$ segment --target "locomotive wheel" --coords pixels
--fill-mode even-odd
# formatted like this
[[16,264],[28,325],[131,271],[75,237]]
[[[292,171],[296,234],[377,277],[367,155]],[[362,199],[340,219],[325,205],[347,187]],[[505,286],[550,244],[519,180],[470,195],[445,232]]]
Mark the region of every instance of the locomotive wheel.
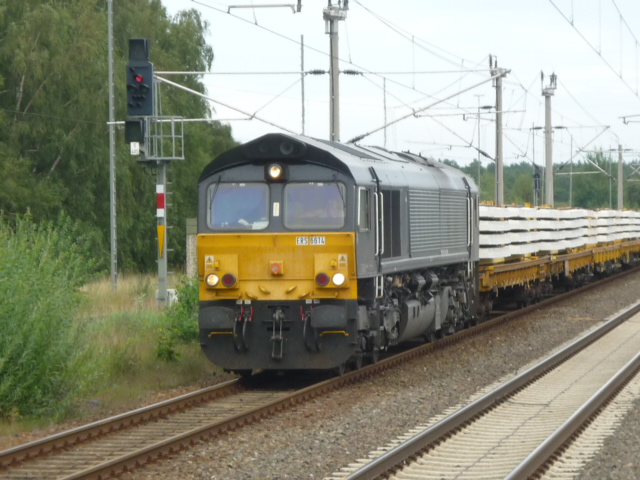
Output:
[[346,361],[345,363],[341,363],[339,366],[335,367],[335,372],[337,376],[341,376],[345,374],[346,372]]
[[364,359],[364,354],[361,352],[357,352],[353,358],[352,363],[353,361],[353,366],[354,370],[358,370],[363,367]]
[[374,364],[378,362],[379,358],[379,353],[380,351],[378,347],[373,347],[373,348],[370,354],[371,358],[371,363]]

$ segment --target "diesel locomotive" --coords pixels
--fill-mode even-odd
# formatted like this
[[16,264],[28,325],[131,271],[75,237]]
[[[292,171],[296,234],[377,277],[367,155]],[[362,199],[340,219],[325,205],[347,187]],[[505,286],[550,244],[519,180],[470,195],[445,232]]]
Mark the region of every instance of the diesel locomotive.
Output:
[[268,134],[221,154],[205,168],[199,180],[197,249],[200,286],[199,341],[209,360],[229,371],[245,375],[254,370],[336,369],[340,373],[349,365],[360,367],[364,361],[375,362],[381,350],[412,338],[431,340],[475,322],[479,284],[478,220],[479,216],[478,189],[467,175],[442,163],[412,154],[283,134]]

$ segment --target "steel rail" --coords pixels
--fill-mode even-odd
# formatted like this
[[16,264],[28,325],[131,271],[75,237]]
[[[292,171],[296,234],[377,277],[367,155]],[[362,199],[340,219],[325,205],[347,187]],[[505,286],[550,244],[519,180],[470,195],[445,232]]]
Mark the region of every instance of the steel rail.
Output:
[[[538,364],[529,369],[511,380],[433,425],[409,440],[385,453],[346,476],[343,480],[368,480],[379,477],[399,469],[407,459],[417,455],[435,443],[441,440],[449,433],[463,426],[517,392],[603,336],[610,331],[640,311],[640,302],[639,302],[599,327]],[[516,478],[526,478],[521,476]]]
[[0,469],[7,468],[27,460],[94,439],[128,428],[143,424],[162,416],[185,410],[199,404],[231,395],[243,389],[238,378],[217,385],[186,394],[161,402],[101,420],[54,435],[10,448],[0,452]]
[[604,385],[578,410],[562,425],[540,445],[509,474],[505,478],[505,480],[516,480],[530,477],[541,470],[546,470],[546,465],[555,453],[562,449],[581,428],[618,394],[621,389],[640,371],[640,352],[631,360],[613,377]]

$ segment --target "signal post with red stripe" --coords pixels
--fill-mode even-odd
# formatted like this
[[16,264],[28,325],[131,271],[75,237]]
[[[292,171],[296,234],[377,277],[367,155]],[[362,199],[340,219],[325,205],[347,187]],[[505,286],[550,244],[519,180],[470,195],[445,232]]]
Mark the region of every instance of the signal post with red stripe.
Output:
[[164,185],[156,185],[157,209],[157,222],[158,244],[158,255],[159,259],[164,258],[166,253],[166,194]]

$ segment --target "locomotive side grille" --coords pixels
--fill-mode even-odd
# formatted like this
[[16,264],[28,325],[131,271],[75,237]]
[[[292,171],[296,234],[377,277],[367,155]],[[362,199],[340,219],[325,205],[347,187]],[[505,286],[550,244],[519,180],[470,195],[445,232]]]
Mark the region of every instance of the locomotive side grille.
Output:
[[447,190],[441,190],[440,195],[440,204],[441,208],[440,213],[440,229],[443,248],[453,249],[464,248],[467,246],[467,230],[468,226],[467,215],[467,197],[466,192]]
[[441,243],[439,215],[440,209],[440,199],[437,191],[431,191],[417,190],[409,189],[410,229],[410,248],[412,256],[419,256],[439,250]]

